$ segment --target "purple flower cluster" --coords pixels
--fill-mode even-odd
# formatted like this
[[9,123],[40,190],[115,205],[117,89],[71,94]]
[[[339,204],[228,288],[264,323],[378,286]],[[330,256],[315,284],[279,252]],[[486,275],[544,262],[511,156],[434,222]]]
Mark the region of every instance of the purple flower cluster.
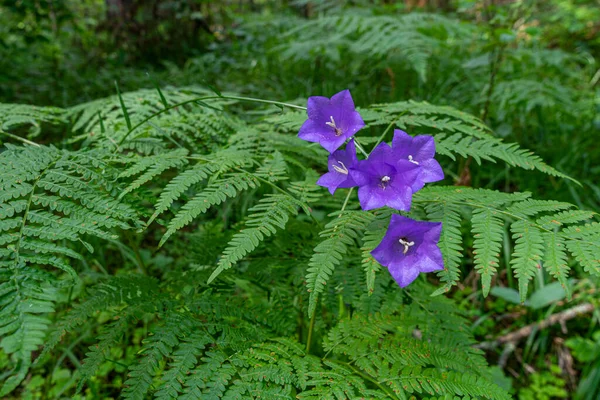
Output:
[[[428,135],[411,136],[401,130],[395,130],[391,148],[387,143],[379,143],[365,160],[358,160],[356,149],[357,144],[352,136],[366,125],[355,107],[349,91],[345,90],[330,98],[315,96],[308,99],[308,119],[302,126],[298,135],[303,140],[317,142],[329,152],[328,171],[316,182],[334,194],[337,189],[357,187],[360,205],[363,210],[370,210],[387,206],[400,211],[410,211],[412,196],[427,183],[443,180],[444,175],[440,165],[435,159],[435,143],[433,137]],[[437,244],[440,238],[442,223],[416,221],[395,213],[382,242],[370,253],[380,264],[387,267],[395,280],[402,288],[414,281],[420,272],[430,272],[443,269],[443,258]],[[345,150],[338,150],[347,140]]]

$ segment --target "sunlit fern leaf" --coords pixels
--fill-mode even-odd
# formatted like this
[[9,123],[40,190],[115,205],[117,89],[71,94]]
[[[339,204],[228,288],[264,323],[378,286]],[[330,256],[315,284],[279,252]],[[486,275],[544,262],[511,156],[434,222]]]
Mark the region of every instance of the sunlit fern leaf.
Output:
[[252,251],[266,238],[276,234],[277,228],[284,229],[289,217],[298,213],[298,209],[301,205],[296,199],[286,194],[274,194],[263,197],[258,204],[249,210],[250,214],[245,223],[246,227],[232,237],[222,255],[219,261],[216,269],[209,278],[209,283],[213,280],[222,272],[230,268],[245,256]]
[[[440,246],[446,262],[450,261],[450,265],[457,265],[460,249],[457,244],[460,239],[460,221],[457,217],[459,210],[470,211],[475,238],[474,245],[476,268],[483,272],[484,258],[497,264],[497,255],[506,234],[498,231],[501,225],[500,220],[508,221],[511,225],[513,239],[516,245],[511,256],[513,268],[519,279],[522,299],[527,295],[527,282],[536,274],[537,268],[544,267],[546,259],[549,272],[565,285],[569,269],[565,261],[565,247],[587,271],[593,274],[600,274],[600,263],[593,254],[600,252],[600,229],[598,223],[580,224],[596,217],[595,213],[583,210],[569,210],[573,205],[562,202],[530,199],[528,193],[503,193],[489,190],[451,187],[428,187],[418,192],[413,199],[414,208],[425,207],[429,219],[440,220],[445,219]],[[448,289],[457,278],[458,268],[453,276],[449,271],[442,272],[442,277],[450,276],[448,283],[435,292],[437,294]],[[488,280],[496,273],[489,267],[486,273],[482,273],[482,286],[488,287]],[[452,241],[446,242],[444,238],[444,231],[452,227]],[[495,220],[488,231],[485,221],[489,222]],[[448,254],[455,256],[453,260],[448,258]]]
[[505,143],[500,139],[493,136],[491,130],[479,119],[471,115],[448,106],[438,106],[423,102],[408,101],[388,104],[371,106],[364,119],[369,125],[386,125],[392,123],[414,135],[413,130],[427,128],[426,133],[435,135],[438,153],[455,158],[454,154],[473,157],[479,163],[481,159],[492,161],[496,159],[502,160],[510,165],[530,170],[535,169],[550,175],[573,180],[571,177],[547,165],[541,158],[530,151],[519,147],[516,143]]
[[315,311],[319,294],[323,292],[328,280],[335,268],[339,264],[348,250],[348,246],[357,246],[357,241],[360,235],[373,218],[372,214],[356,211],[349,211],[339,212],[329,214],[336,217],[326,225],[324,230],[319,234],[324,240],[315,247],[313,256],[310,261],[306,276],[307,290],[310,294],[308,312],[311,317]]

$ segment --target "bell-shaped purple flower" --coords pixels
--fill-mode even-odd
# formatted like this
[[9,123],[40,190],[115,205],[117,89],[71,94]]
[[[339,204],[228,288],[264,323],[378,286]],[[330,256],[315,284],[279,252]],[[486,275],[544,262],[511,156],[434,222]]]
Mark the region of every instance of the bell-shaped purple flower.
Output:
[[328,157],[328,166],[329,172],[323,175],[316,183],[321,186],[328,188],[330,193],[333,195],[337,188],[348,188],[357,186],[354,180],[350,174],[350,171],[356,167],[358,160],[357,160],[355,144],[353,139],[351,139],[344,150],[337,150]]
[[418,166],[407,160],[396,160],[390,146],[386,143],[380,143],[372,152],[367,160],[359,161],[355,169],[350,171],[351,176],[359,187],[358,194],[360,205],[363,210],[369,210],[386,206],[399,210],[409,211],[413,192],[411,188],[418,175]]
[[440,238],[442,223],[416,221],[406,217],[394,214],[387,231],[382,241],[370,254],[382,265],[388,267],[391,274],[400,287],[405,287],[415,280],[421,272],[426,273],[444,269],[444,264],[442,254],[437,244]]
[[301,139],[311,142],[318,142],[327,150],[332,153],[337,149],[349,138],[366,125],[360,115],[355,109],[354,103],[349,90],[344,90],[329,98],[318,96],[309,97],[307,106],[308,120],[301,126],[298,136]]
[[444,173],[439,163],[433,158],[435,155],[435,145],[434,138],[429,135],[420,135],[413,137],[401,130],[394,130],[394,135],[392,145],[394,156],[397,160],[405,160],[419,167],[419,173],[411,187],[413,194],[422,188],[425,183],[435,182],[444,179]]

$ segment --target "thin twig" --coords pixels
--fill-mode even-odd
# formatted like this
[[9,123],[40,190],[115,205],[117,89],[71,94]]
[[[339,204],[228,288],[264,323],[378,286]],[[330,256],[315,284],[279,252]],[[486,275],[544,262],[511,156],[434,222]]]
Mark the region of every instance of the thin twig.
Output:
[[526,326],[508,334],[501,336],[490,342],[484,342],[474,347],[483,348],[494,348],[502,344],[511,343],[515,344],[532,334],[534,331],[543,330],[555,324],[564,322],[586,313],[592,312],[596,307],[590,303],[584,303],[571,308],[549,316],[549,317],[543,320]]

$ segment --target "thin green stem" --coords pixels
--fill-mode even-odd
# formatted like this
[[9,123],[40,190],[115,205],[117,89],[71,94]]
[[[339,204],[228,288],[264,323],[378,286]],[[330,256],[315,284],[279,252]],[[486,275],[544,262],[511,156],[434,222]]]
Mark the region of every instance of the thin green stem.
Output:
[[21,137],[5,131],[4,130],[0,130],[0,134],[2,134],[14,139],[20,141],[24,143],[38,147],[42,147],[40,145],[27,139]]
[[357,138],[354,138],[354,141],[357,149],[362,152],[362,154],[366,157],[364,158],[368,158],[369,154],[368,154],[360,143]]
[[349,201],[349,199],[352,193],[354,188],[350,188],[344,202],[340,212],[343,212],[345,209]]
[[377,147],[383,140],[391,128],[395,125],[398,120],[405,112],[403,112],[393,121],[388,125],[382,134],[378,139],[378,140],[374,146],[373,149]]
[[168,111],[181,106],[206,100],[217,99],[227,99],[253,102],[270,104],[303,110],[306,110],[306,107],[298,106],[293,104],[269,100],[258,99],[246,97],[234,96],[217,95],[213,96],[208,96],[187,100],[167,107],[151,115],[132,127],[128,131],[117,144],[117,148],[123,143],[132,132],[150,120]]

